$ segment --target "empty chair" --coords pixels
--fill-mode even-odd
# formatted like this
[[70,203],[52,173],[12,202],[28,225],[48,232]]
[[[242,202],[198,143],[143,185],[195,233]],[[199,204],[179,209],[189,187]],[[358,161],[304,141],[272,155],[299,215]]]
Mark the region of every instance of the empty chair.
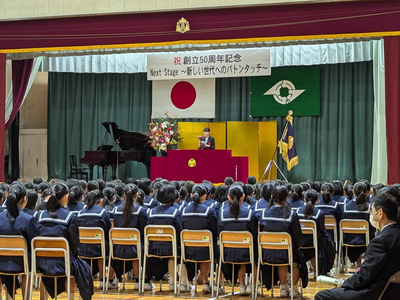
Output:
[[70,163],[70,178],[83,179],[85,179],[87,182],[89,177],[88,172],[89,168],[83,167],[78,167],[77,162],[76,156],[74,155],[70,155],[69,159]]
[[383,296],[384,295],[387,288],[391,283],[400,284],[400,271],[398,271],[390,277],[383,290],[381,294],[378,299],[379,300],[381,300]]

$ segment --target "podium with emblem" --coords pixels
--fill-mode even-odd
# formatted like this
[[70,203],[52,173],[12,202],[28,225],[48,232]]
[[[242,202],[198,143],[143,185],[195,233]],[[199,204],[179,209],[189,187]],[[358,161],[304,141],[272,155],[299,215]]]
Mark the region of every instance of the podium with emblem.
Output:
[[248,175],[248,157],[242,156],[232,156],[231,150],[168,150],[168,155],[163,157],[151,157],[151,168],[150,175],[152,180],[160,177],[169,180],[191,180],[198,183],[204,180],[208,180],[214,183],[223,183],[226,177],[231,177],[235,180],[246,182]]

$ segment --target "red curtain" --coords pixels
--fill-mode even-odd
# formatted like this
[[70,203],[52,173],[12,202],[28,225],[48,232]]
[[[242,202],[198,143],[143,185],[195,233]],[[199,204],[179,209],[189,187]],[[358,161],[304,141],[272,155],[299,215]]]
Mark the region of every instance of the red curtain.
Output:
[[400,183],[400,157],[399,153],[400,147],[400,74],[400,37],[397,36],[393,37],[387,37],[384,39],[385,55],[385,76],[386,84],[385,88],[386,106],[386,126],[387,144],[388,166],[388,184]]
[[6,54],[0,54],[0,182],[4,181],[4,147],[5,127],[5,110],[6,88]]
[[7,122],[5,128],[7,130],[13,121],[17,114],[23,100],[24,95],[27,87],[31,72],[33,64],[33,59],[29,59],[25,60],[12,60],[12,70],[13,104],[13,109],[10,118]]

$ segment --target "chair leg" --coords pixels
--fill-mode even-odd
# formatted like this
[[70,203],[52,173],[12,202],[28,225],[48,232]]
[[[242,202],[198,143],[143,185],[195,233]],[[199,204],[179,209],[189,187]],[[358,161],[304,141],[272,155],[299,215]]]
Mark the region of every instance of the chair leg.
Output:
[[272,299],[274,297],[273,293],[274,283],[274,266],[270,266],[272,267],[272,272],[271,281],[272,279],[271,286],[271,295]]

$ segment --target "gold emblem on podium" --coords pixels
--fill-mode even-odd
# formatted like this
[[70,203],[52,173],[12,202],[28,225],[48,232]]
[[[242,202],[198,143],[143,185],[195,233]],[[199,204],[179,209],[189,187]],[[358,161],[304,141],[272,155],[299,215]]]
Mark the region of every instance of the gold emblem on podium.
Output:
[[177,23],[176,27],[176,31],[182,33],[184,33],[190,30],[189,22],[184,18],[182,17]]
[[196,166],[196,162],[194,158],[191,158],[188,162],[188,166],[191,167],[195,167]]

